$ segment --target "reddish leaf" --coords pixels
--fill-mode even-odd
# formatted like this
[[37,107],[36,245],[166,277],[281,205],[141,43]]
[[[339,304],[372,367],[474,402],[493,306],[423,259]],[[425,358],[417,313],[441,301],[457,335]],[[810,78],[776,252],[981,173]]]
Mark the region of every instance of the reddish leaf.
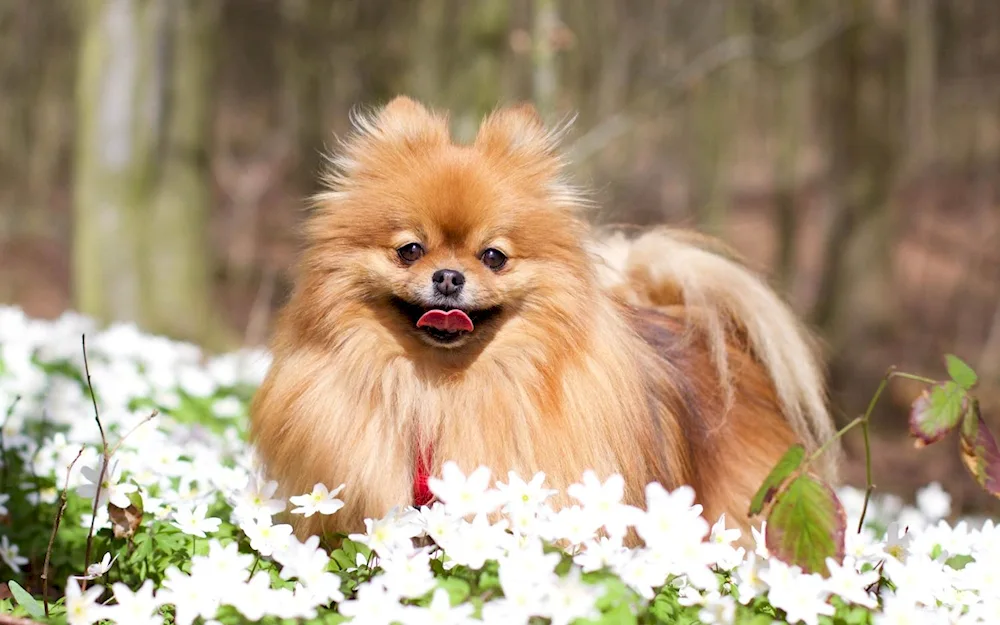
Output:
[[832,558],[838,563],[843,561],[845,549],[846,514],[834,491],[828,485],[808,476],[799,476],[789,484],[786,490],[779,494],[767,519],[765,541],[769,551],[787,564],[800,566],[804,571],[828,575],[827,558]]
[[945,382],[934,386],[923,392],[912,404],[910,413],[909,426],[911,435],[916,438],[916,447],[921,447],[938,441],[959,425],[963,415],[968,411],[968,398],[964,390],[955,382]]
[[977,403],[973,401],[973,409],[968,411],[963,422],[960,443],[961,456],[964,464],[979,485],[994,496],[1000,497],[1000,450],[995,439],[980,414]]
[[780,490],[787,479],[802,463],[805,453],[804,447],[799,443],[789,448],[767,476],[752,500],[749,512],[750,517],[759,514],[765,505],[769,503]]

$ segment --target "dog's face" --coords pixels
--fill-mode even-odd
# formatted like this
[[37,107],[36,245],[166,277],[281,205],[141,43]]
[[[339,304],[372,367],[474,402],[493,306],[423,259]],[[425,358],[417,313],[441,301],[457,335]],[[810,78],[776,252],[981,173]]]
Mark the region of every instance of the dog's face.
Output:
[[582,223],[576,214],[575,196],[558,178],[559,161],[552,151],[551,140],[531,108],[503,109],[486,120],[472,146],[453,145],[445,122],[411,100],[399,98],[385,107],[375,119],[361,123],[362,134],[348,142],[330,192],[321,196],[321,210],[309,226],[313,259],[334,277],[331,286],[375,312],[377,319],[394,333],[418,339],[427,349],[453,349],[494,340],[512,319],[546,324],[567,316],[563,308],[579,296],[579,284],[589,276],[589,260],[582,244]]

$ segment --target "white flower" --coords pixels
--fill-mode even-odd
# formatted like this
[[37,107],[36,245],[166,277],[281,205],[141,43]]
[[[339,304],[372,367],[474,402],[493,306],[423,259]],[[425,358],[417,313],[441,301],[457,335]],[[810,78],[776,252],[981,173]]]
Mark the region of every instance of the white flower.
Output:
[[207,511],[207,504],[203,503],[192,509],[185,507],[179,508],[174,514],[174,520],[172,524],[186,534],[202,538],[206,538],[206,532],[214,532],[218,530],[221,524],[221,519],[213,517],[206,517]]
[[604,587],[584,583],[581,579],[581,571],[577,568],[572,568],[567,575],[558,579],[551,591],[548,601],[548,612],[552,625],[566,625],[577,619],[594,619],[598,617],[599,613],[596,608],[596,602],[604,592]]
[[251,547],[263,556],[270,556],[274,552],[283,550],[289,542],[293,527],[287,524],[273,525],[270,515],[262,514],[255,519],[241,522],[239,526],[250,540]]
[[191,576],[204,579],[212,579],[219,590],[218,594],[222,597],[226,597],[231,593],[232,589],[246,582],[248,575],[248,570],[254,559],[254,555],[239,553],[239,543],[233,541],[224,546],[216,539],[209,539],[209,551],[207,556],[196,556],[192,558]]
[[401,513],[397,508],[393,508],[387,515],[380,519],[365,519],[366,534],[350,534],[349,539],[364,544],[383,557],[389,556],[395,551],[408,552],[412,550],[412,538],[420,534],[420,528],[415,515]]
[[442,502],[436,501],[429,506],[422,506],[418,512],[417,522],[424,533],[439,544],[452,534],[458,526],[461,519],[451,514],[448,508]]
[[641,511],[631,506],[626,506],[621,503],[624,493],[624,480],[622,476],[617,474],[612,475],[602,484],[593,470],[586,470],[583,475],[582,483],[575,483],[570,485],[567,490],[567,494],[576,499],[583,505],[585,513],[594,517],[598,527],[605,526],[610,534],[614,536],[623,535],[627,528]]
[[4,516],[9,514],[6,504],[10,498],[10,494],[0,493],[0,516]]
[[283,499],[272,498],[278,487],[277,481],[268,481],[258,474],[248,476],[246,486],[230,499],[234,507],[233,514],[235,519],[242,521],[255,519],[264,513],[270,516],[280,513],[285,509],[286,503]]
[[102,586],[96,585],[88,587],[86,591],[81,591],[78,581],[73,576],[67,580],[65,591],[65,603],[68,625],[90,625],[104,617],[104,607],[95,602],[104,590]]
[[75,576],[81,580],[91,580],[104,575],[109,571],[113,563],[117,559],[116,555],[113,559],[108,551],[104,556],[100,562],[95,563],[88,565],[85,576]]
[[290,502],[298,507],[291,510],[292,514],[302,514],[307,518],[318,512],[323,515],[332,515],[344,506],[344,502],[336,498],[346,485],[342,484],[330,492],[323,483],[316,483],[310,493],[291,497]]
[[381,558],[380,565],[384,572],[381,578],[382,583],[391,588],[403,598],[414,599],[424,596],[435,587],[436,581],[430,566],[430,556],[426,550],[418,550],[411,554],[396,552],[387,557]]
[[196,618],[200,616],[206,619],[214,617],[220,603],[214,579],[201,576],[188,576],[174,566],[169,566],[165,572],[165,577],[161,588],[157,594],[157,601],[162,604],[172,604],[175,608],[174,624],[179,625],[191,625]]
[[577,505],[563,507],[555,514],[547,525],[548,531],[544,537],[551,539],[564,539],[573,545],[578,545],[592,539],[603,524],[603,520],[596,515],[590,513],[584,508]]
[[879,581],[880,575],[877,571],[871,570],[863,573],[859,572],[853,559],[845,556],[843,565],[839,565],[831,557],[826,560],[830,575],[825,582],[828,591],[839,596],[846,601],[874,609],[878,603],[867,589]]
[[733,572],[733,579],[736,585],[739,602],[744,605],[748,605],[753,599],[767,591],[768,585],[763,580],[760,575],[763,566],[766,561],[755,553],[751,553]]
[[490,480],[490,470],[484,466],[480,466],[467,477],[462,472],[455,462],[449,461],[443,465],[441,478],[432,477],[428,478],[428,487],[435,496],[446,504],[452,514],[463,517],[470,514],[487,513],[493,512],[500,504],[499,492],[489,488]]
[[900,562],[905,562],[912,537],[905,526],[900,532],[900,527],[898,523],[894,522],[889,524],[886,535],[886,542],[884,546],[884,552],[888,555]]
[[711,592],[705,598],[703,606],[698,615],[700,620],[706,625],[727,625],[734,622],[736,609],[736,601],[730,596],[721,594],[717,592]]
[[448,593],[444,589],[439,588],[434,591],[430,604],[425,608],[411,606],[406,608],[406,617],[403,622],[414,625],[461,625],[478,622],[470,618],[475,608],[469,602],[452,607]]
[[160,625],[164,619],[157,612],[159,606],[157,600],[153,596],[153,581],[147,578],[134,594],[124,583],[116,582],[111,586],[117,604],[104,608],[105,617],[118,623],[132,625]]
[[544,472],[536,472],[530,481],[526,483],[515,471],[508,471],[508,483],[497,482],[496,487],[501,496],[504,508],[509,512],[526,509],[533,510],[540,506],[551,496],[557,493],[556,490],[544,488],[543,485],[545,478]]
[[882,611],[874,614],[874,625],[937,625],[942,622],[939,615],[934,611],[906,600],[902,600],[890,596],[885,599]]
[[659,482],[652,482],[646,488],[647,511],[636,522],[636,530],[649,547],[676,548],[679,540],[688,540],[693,537],[700,538],[709,532],[708,523],[700,516],[703,507],[695,504],[695,492],[690,486],[684,485],[669,493]]
[[360,585],[354,599],[341,602],[338,606],[339,613],[366,625],[389,625],[395,621],[402,621],[405,613],[399,602],[399,597],[385,588],[377,579]]
[[481,569],[488,560],[498,559],[503,553],[505,546],[509,544],[510,536],[506,531],[506,521],[503,520],[491,525],[487,516],[483,514],[476,516],[471,523],[462,522],[455,536],[449,538],[443,546],[450,559],[444,566],[449,569],[457,563],[473,569]]
[[602,537],[596,540],[589,540],[583,543],[581,552],[574,556],[574,563],[581,567],[584,572],[592,572],[607,567],[614,567],[625,562],[625,559],[631,557],[632,552],[623,546],[622,537]]
[[102,457],[98,462],[96,467],[86,466],[81,468],[80,473],[87,482],[77,487],[78,494],[85,498],[93,498],[97,492],[97,486],[100,481],[100,493],[98,506],[102,507],[109,501],[118,508],[128,508],[131,503],[128,495],[139,490],[135,484],[127,483],[120,483],[120,474],[117,463],[106,470],[102,482],[100,478],[101,467],[105,464]]
[[16,574],[21,572],[21,566],[26,564],[30,561],[25,557],[19,555],[20,549],[18,545],[10,543],[7,536],[3,535],[0,539],[0,557]]
[[951,497],[948,493],[944,491],[940,483],[936,482],[932,482],[923,488],[919,489],[916,494],[916,503],[919,509],[931,522],[935,522],[948,516],[951,514]]
[[790,623],[803,622],[807,625],[818,625],[820,615],[832,616],[835,612],[835,608],[827,602],[829,594],[825,587],[824,580],[820,575],[802,573],[800,567],[790,567],[777,559],[772,559],[767,568],[761,572],[761,578],[771,587],[767,597],[774,607],[784,610]]
[[232,599],[232,605],[251,621],[258,621],[267,615],[275,612],[277,603],[273,597],[274,593],[270,586],[270,575],[264,571],[257,571],[247,584],[238,586],[236,594]]

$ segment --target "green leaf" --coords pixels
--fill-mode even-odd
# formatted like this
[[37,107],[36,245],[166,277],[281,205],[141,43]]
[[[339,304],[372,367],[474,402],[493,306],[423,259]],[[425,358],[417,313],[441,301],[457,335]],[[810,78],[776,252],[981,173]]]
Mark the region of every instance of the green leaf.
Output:
[[973,401],[971,410],[967,412],[963,421],[960,439],[960,450],[963,463],[976,481],[983,489],[996,497],[1000,497],[1000,450],[995,439],[982,418],[979,409],[978,402]]
[[771,471],[751,501],[749,515],[754,516],[760,513],[765,505],[769,503],[780,490],[783,484],[802,464],[805,454],[805,448],[800,444],[796,444],[788,449]]
[[14,581],[10,579],[8,586],[12,594],[17,601],[19,605],[23,607],[33,618],[38,619],[44,618],[44,607],[30,594],[18,584]]
[[842,563],[845,548],[846,514],[834,491],[827,485],[808,476],[799,476],[789,484],[786,490],[777,498],[767,519],[765,541],[770,552],[788,564],[799,566],[806,572],[828,575],[826,557]]
[[452,606],[456,605],[466,600],[469,596],[471,590],[469,585],[466,581],[456,577],[451,577],[444,579],[438,579],[438,587],[445,589],[448,593]]
[[948,373],[952,380],[965,390],[969,390],[978,382],[978,376],[972,368],[956,356],[947,353],[946,358],[946,365]]
[[923,392],[912,404],[910,413],[909,426],[911,435],[917,439],[916,444],[920,447],[936,442],[958,426],[963,416],[968,410],[968,397],[964,390],[955,382],[945,382]]
[[968,564],[974,561],[974,558],[968,555],[962,554],[958,554],[953,556],[952,556],[946,560],[945,564],[956,570],[961,570]]

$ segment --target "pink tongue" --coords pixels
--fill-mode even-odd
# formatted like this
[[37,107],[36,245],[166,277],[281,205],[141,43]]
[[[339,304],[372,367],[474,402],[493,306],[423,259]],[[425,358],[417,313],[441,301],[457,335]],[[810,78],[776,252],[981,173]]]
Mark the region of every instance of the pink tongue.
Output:
[[451,332],[464,331],[471,332],[474,327],[472,321],[466,313],[460,310],[455,309],[448,311],[435,309],[428,311],[421,316],[416,325],[418,328],[428,326],[443,331]]

